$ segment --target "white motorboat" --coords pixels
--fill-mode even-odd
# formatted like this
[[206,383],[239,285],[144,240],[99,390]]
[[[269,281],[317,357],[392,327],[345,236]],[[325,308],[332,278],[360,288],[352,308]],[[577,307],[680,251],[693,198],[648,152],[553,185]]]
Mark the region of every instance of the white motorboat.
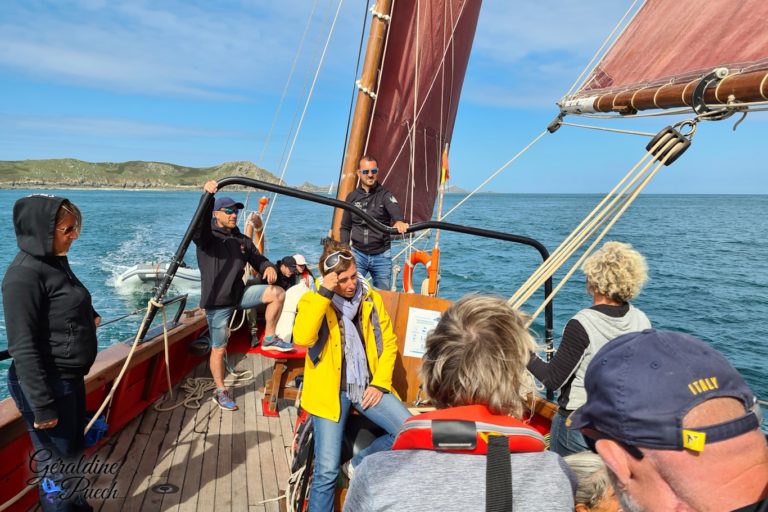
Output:
[[[160,263],[143,263],[132,266],[117,277],[115,285],[119,286],[159,285],[165,275],[170,263],[166,262]],[[201,278],[199,269],[189,267],[182,265],[177,269],[173,283],[177,285],[182,285],[199,287]]]

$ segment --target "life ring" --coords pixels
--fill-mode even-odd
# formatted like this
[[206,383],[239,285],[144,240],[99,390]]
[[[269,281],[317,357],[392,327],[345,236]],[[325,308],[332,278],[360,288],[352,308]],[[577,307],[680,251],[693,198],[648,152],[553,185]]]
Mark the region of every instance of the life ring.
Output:
[[429,294],[432,295],[436,294],[437,280],[439,261],[439,249],[434,249],[432,254],[422,251],[417,251],[413,252],[407,261],[403,273],[403,288],[406,293],[415,293],[412,281],[413,270],[416,264],[423,264],[427,270],[429,281]]

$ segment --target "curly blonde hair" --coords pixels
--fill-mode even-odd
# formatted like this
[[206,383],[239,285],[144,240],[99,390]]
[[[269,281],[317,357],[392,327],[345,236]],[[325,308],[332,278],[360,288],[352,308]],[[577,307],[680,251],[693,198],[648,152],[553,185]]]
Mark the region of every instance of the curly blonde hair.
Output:
[[608,241],[600,249],[588,257],[581,268],[586,276],[588,289],[591,294],[596,292],[615,301],[622,302],[627,302],[637,296],[648,279],[646,259],[629,244],[615,241]]
[[467,405],[486,405],[494,414],[508,414],[519,417],[523,411],[524,398],[531,390],[530,381],[527,377],[526,365],[535,344],[526,326],[526,317],[509,306],[503,298],[485,295],[469,295],[456,302],[445,311],[435,329],[426,338],[426,349],[420,370],[420,376],[427,394],[437,408],[443,408]]

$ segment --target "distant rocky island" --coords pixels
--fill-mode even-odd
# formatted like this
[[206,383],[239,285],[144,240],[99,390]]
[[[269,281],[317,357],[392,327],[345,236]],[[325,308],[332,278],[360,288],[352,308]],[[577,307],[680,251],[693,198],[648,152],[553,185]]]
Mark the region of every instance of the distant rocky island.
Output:
[[[219,179],[231,176],[245,176],[265,182],[286,185],[277,176],[249,161],[234,161],[211,167],[198,168],[160,162],[132,161],[119,163],[107,162],[93,163],[67,158],[63,159],[0,161],[0,188],[114,188],[137,189],[197,189],[208,179]],[[328,186],[305,182],[295,188],[316,193],[328,193]],[[458,187],[448,187],[448,192],[466,192]]]
[[227,162],[214,167],[196,168],[158,162],[132,161],[120,163],[105,162],[94,163],[73,159],[50,159],[42,160],[0,161],[0,188],[115,188],[138,189],[197,189],[208,179],[218,179],[235,175],[245,176],[271,183],[281,183],[276,176],[248,161]]

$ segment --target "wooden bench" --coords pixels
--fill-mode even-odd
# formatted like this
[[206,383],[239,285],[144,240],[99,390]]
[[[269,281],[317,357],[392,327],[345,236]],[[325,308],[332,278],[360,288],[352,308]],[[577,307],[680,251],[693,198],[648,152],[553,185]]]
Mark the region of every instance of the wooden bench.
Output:
[[298,387],[285,387],[298,376],[303,375],[306,352],[306,347],[296,347],[293,352],[263,351],[260,345],[252,351],[274,361],[272,375],[266,382],[263,393],[262,408],[264,416],[278,416],[277,405],[279,399],[296,400],[298,393]]

